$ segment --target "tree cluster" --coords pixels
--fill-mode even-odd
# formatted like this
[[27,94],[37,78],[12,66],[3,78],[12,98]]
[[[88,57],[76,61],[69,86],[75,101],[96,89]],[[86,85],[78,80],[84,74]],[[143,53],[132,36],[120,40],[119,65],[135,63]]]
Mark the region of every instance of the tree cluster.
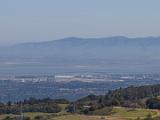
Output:
[[[20,114],[20,112],[39,112],[52,113],[56,113],[61,111],[61,107],[59,106],[58,106],[57,102],[59,102],[58,100],[56,101],[48,98],[42,99],[29,98],[28,100],[21,101],[14,103],[9,102],[5,104],[4,103],[0,103],[0,114]],[[61,100],[60,102],[62,102]]]

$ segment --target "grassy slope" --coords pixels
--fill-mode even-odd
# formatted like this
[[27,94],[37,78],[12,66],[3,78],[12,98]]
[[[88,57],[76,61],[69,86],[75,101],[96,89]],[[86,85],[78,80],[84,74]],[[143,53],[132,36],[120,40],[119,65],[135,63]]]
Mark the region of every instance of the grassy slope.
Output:
[[101,120],[101,116],[92,116],[78,115],[67,115],[65,116],[59,116],[61,117],[52,118],[52,120]]
[[24,113],[24,116],[30,117],[32,119],[37,116],[42,116],[53,115],[51,113],[47,113],[37,112],[27,112],[29,113]]
[[155,111],[147,109],[137,109],[125,108],[121,108],[115,107],[117,108],[114,108],[112,112],[113,112],[112,116],[111,114],[110,117],[114,117],[126,119],[136,119],[138,117],[143,119],[144,118],[149,114],[152,114],[150,115],[155,116],[159,114]]
[[[105,120],[105,119],[110,120],[128,120],[132,119],[133,120],[137,118],[138,117],[142,118],[142,119],[148,115],[149,114],[151,114],[153,116],[160,115],[159,113],[160,112],[155,110],[141,109],[134,109],[118,107],[113,108],[112,114],[108,116],[90,116],[74,114],[67,114],[64,108],[65,108],[66,105],[61,105],[62,107],[62,112],[61,112],[57,114],[41,113],[26,113],[23,115],[27,116],[31,116],[29,117],[33,118],[38,115],[46,116],[50,116],[50,119],[53,120],[102,120],[102,117]],[[7,115],[0,115],[0,120],[1,120]]]
[[102,120],[103,117],[103,119],[112,120],[133,120],[137,118],[138,117],[142,118],[141,119],[145,118],[148,114],[151,114],[153,116],[159,115],[158,111],[156,111],[145,109],[133,109],[127,108],[115,107],[113,110],[111,115],[107,116],[93,116],[77,115],[73,115],[59,116],[51,119],[54,120]]

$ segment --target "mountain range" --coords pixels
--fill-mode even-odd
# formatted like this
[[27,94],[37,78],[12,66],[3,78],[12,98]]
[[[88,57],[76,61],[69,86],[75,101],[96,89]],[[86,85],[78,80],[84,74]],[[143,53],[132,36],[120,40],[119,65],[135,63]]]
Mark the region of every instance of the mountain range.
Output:
[[58,40],[48,41],[48,42],[26,43],[14,45],[6,48],[1,49],[0,54],[0,60],[1,62],[8,61],[8,63],[15,63],[12,61],[19,61],[19,63],[23,61],[24,63],[41,64],[64,65],[98,65],[117,64],[115,65],[122,64],[137,64],[151,64],[156,65],[154,64],[159,64],[160,56],[160,37],[156,37],[134,38],[129,38],[121,36],[113,36],[115,37],[97,38],[81,38],[71,37]]

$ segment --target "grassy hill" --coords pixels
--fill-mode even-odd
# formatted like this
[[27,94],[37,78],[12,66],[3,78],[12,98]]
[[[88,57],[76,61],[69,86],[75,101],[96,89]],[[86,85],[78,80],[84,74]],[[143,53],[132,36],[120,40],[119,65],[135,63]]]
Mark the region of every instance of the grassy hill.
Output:
[[[101,119],[108,120],[137,120],[135,119],[140,118],[142,120],[148,116],[149,114],[153,117],[155,117],[159,115],[160,114],[159,111],[155,110],[143,109],[135,109],[119,107],[114,107],[112,111],[112,114],[108,115],[87,115],[77,114],[73,114],[67,113],[69,114],[62,114],[66,111],[64,110],[58,114],[48,113],[42,113],[38,112],[34,113],[33,112],[28,113],[24,113],[25,118],[26,117],[28,117],[32,120],[35,120],[36,117],[36,120],[103,120]],[[7,116],[14,117],[14,115],[0,115],[0,120],[2,120]],[[101,109],[101,112],[103,112],[103,109]],[[99,111],[100,113],[100,110]]]

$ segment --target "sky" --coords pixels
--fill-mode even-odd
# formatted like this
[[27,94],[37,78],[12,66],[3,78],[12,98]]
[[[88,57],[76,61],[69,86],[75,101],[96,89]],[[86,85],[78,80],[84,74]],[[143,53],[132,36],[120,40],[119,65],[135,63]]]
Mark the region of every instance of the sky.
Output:
[[104,37],[121,35],[122,36],[133,37],[160,36],[160,0],[0,0],[0,45],[5,44],[11,44],[27,42],[31,42],[46,41],[58,39],[68,37],[86,37],[84,38],[93,37]]

